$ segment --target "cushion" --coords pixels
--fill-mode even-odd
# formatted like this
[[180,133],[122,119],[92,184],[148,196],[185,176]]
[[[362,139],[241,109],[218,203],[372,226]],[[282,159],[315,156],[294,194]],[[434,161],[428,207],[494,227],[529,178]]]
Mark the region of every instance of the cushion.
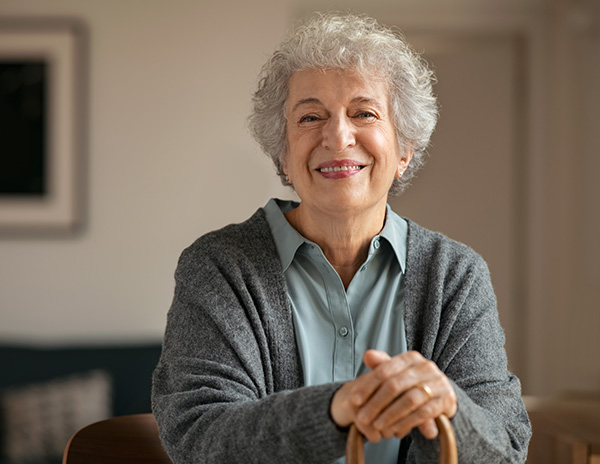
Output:
[[43,462],[45,458],[51,459],[61,456],[70,437],[79,429],[91,423],[110,417],[112,410],[112,380],[110,374],[102,370],[94,370],[43,382],[30,384],[18,387],[11,387],[0,393],[0,407],[3,412],[3,438],[4,454],[13,463]]

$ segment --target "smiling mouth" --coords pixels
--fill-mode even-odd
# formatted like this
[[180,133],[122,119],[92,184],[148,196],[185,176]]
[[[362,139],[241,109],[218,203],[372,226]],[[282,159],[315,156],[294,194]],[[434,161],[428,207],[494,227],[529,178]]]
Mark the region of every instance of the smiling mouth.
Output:
[[356,171],[361,169],[365,167],[364,166],[358,165],[354,165],[352,166],[340,166],[328,167],[317,169],[319,172],[326,173],[334,172],[351,171],[349,170]]

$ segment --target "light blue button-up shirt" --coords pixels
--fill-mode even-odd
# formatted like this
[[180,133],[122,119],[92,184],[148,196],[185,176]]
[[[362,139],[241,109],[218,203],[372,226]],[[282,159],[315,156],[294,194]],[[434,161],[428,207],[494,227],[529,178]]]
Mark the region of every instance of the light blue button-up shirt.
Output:
[[[264,208],[280,257],[288,287],[288,295],[291,303],[296,337],[304,375],[305,385],[314,385],[337,381],[350,380],[368,371],[361,359],[365,351],[372,348],[385,351],[392,356],[406,351],[406,341],[404,324],[404,275],[406,261],[407,223],[388,206],[384,228],[371,241],[367,258],[354,277],[346,290],[339,276],[327,259],[318,245],[304,238],[288,222],[283,214],[299,205],[294,202],[271,199]],[[365,463],[397,464],[400,440],[391,439],[367,444],[365,448]],[[342,457],[337,463],[345,462]]]

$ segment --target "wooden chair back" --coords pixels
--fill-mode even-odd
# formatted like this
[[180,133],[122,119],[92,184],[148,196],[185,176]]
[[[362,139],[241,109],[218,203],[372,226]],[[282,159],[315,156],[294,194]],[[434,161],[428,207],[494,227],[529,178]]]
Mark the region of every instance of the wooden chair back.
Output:
[[67,445],[63,457],[63,464],[172,464],[160,442],[157,423],[151,413],[115,417],[94,423],[83,428],[73,435]]
[[[116,417],[97,422],[83,428],[73,435],[67,445],[63,457],[63,464],[173,464],[162,447],[159,436],[158,427],[153,415],[149,413]],[[445,416],[441,416],[435,420],[440,434],[440,464],[457,464],[457,453],[455,437],[449,420]],[[350,429],[346,450],[346,464],[364,464],[364,448],[363,437],[353,424]]]

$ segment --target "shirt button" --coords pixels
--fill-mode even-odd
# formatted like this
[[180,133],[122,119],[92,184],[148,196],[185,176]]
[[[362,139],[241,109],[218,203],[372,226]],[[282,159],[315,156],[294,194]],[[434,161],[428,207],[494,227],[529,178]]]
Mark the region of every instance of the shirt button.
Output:
[[339,330],[339,335],[343,337],[346,337],[348,335],[349,331],[347,327],[341,327]]
[[380,245],[380,243],[377,239],[376,241],[374,241],[373,245],[375,249],[379,249]]

